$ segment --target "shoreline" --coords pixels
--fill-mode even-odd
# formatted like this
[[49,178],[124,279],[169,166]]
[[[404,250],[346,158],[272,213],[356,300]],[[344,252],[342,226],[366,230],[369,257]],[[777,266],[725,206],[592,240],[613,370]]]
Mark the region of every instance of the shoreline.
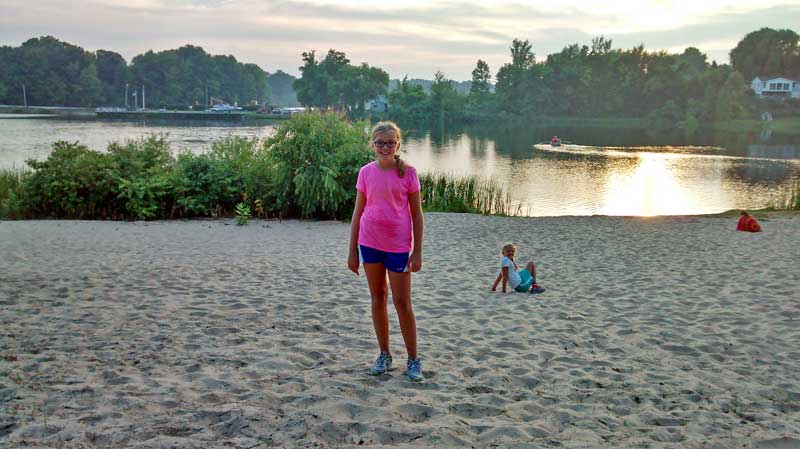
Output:
[[[745,210],[760,219],[783,219],[800,218],[800,210],[784,209],[777,209],[769,207],[758,209],[730,209],[722,212],[701,214],[654,215],[650,216],[628,215],[604,215],[600,214],[586,215],[561,215],[539,216],[486,214],[466,212],[462,213],[458,212],[430,211],[423,209],[424,214],[445,214],[516,219],[535,219],[582,218],[635,219],[649,220],[691,218],[738,218],[741,211]],[[146,220],[77,219],[54,218],[12,219],[0,217],[0,222],[33,222],[38,221],[53,222],[68,222],[72,221],[85,222],[139,223],[159,223],[203,221],[215,222],[216,221],[235,220],[235,215],[222,217],[199,217],[164,219]],[[282,219],[250,217],[248,225],[263,223],[278,223],[284,221],[349,223],[344,221],[311,219],[289,218]]]
[[[533,446],[546,448],[625,447],[756,447],[781,438],[800,441],[800,391],[795,383],[800,361],[795,342],[800,338],[800,275],[797,271],[800,224],[794,213],[768,220],[759,234],[735,232],[735,218],[702,216],[525,218],[427,212],[424,269],[414,276],[414,301],[426,382],[413,385],[401,376],[405,356],[396,316],[389,307],[395,370],[376,379],[366,372],[377,351],[369,316],[369,297],[364,279],[346,271],[348,223],[330,221],[268,221],[238,227],[232,218],[143,222],[41,220],[0,222],[0,328],[0,446],[203,447],[394,447]],[[520,260],[535,259],[544,293],[540,295],[489,293],[499,262],[499,248],[511,239],[518,245]]]
[[[716,122],[702,123],[694,133],[709,129],[718,132],[753,133],[768,128],[774,132],[790,136],[800,135],[800,117],[783,117],[767,122],[755,119],[738,119]],[[555,126],[584,126],[596,128],[616,128],[645,129],[651,127],[651,123],[646,119],[634,117],[583,117],[537,116],[532,119],[536,126],[542,127]],[[41,114],[41,118],[77,118],[107,120],[95,112],[96,108],[47,106],[0,105],[0,114],[14,115]],[[144,119],[180,122],[186,119],[164,117],[170,114],[190,116],[199,120],[210,120],[209,118],[203,119],[202,114],[206,111],[169,111],[149,110],[147,111],[131,111],[120,113],[106,113],[114,116],[127,117],[109,120],[140,120]],[[284,121],[290,116],[239,111],[232,114],[242,116],[241,120],[248,121]],[[494,122],[490,116],[476,122],[465,122],[461,125],[476,124],[507,124],[507,122]],[[529,125],[531,119],[520,120]],[[232,117],[223,117],[226,121]]]

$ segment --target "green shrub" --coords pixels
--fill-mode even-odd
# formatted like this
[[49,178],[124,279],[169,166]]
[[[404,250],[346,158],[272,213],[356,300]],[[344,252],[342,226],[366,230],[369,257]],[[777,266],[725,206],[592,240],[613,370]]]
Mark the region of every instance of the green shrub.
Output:
[[273,176],[269,202],[286,215],[298,215],[304,218],[341,219],[351,216],[355,197],[355,185],[359,169],[372,159],[365,122],[349,123],[344,115],[336,113],[310,113],[296,115],[276,130],[276,134],[265,142],[265,148]]
[[222,216],[227,212],[232,212],[244,185],[241,174],[237,173],[230,164],[216,160],[207,154],[196,155],[189,153],[179,154],[173,185],[175,192],[175,203],[182,216]]
[[111,159],[116,186],[117,199],[121,201],[120,208],[122,217],[136,219],[153,219],[165,216],[170,207],[173,197],[171,175],[174,165],[166,135],[154,135],[141,139],[127,141],[123,143],[112,142],[108,147],[108,155]]
[[107,153],[97,152],[77,143],[57,142],[53,145],[53,151],[45,161],[27,161],[33,172],[26,180],[24,188],[25,208],[30,216],[89,219],[150,219],[164,216],[172,199],[170,176],[173,164],[165,136],[152,136],[142,139],[110,144]]
[[113,142],[108,145],[108,155],[113,161],[115,176],[121,179],[131,179],[141,176],[142,174],[163,173],[171,169],[173,162],[168,141],[166,139],[166,135],[158,134],[135,140],[128,140],[123,143]]
[[173,196],[171,179],[167,173],[152,173],[148,175],[126,179],[119,179],[119,191],[118,198],[124,201],[125,216],[129,218],[148,220],[163,217],[168,209],[167,204],[172,202]]
[[25,184],[26,207],[32,216],[68,218],[116,218],[121,211],[116,196],[115,180],[111,159],[105,155],[91,150],[77,142],[72,143],[60,141],[53,144],[53,150],[45,161],[27,160],[33,172]]
[[241,182],[240,192],[245,192],[252,198],[267,198],[270,193],[270,181],[272,177],[272,166],[260,140],[255,138],[250,139],[243,137],[231,136],[215,142],[209,155],[212,160],[220,164],[231,166]]

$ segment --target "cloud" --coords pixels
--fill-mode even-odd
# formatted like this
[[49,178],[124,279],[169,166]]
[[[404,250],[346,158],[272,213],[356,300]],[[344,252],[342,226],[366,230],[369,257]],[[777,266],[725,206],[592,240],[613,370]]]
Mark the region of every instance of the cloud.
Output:
[[685,25],[666,32],[651,31],[622,34],[609,34],[616,46],[629,47],[644,42],[649,49],[670,49],[675,51],[694,46],[707,53],[710,59],[722,63],[728,63],[728,52],[748,33],[764,27],[769,27],[777,29],[797,27],[800,22],[800,5],[781,5],[768,8],[749,11],[745,13],[723,12],[710,16],[697,18],[695,23]]
[[[526,3],[517,2],[481,3],[470,0],[435,2],[408,0],[404,2],[340,0],[334,3],[311,0],[266,1],[258,0],[141,0],[73,1],[68,9],[60,0],[4,0],[0,10],[0,43],[14,46],[33,36],[52,35],[90,50],[103,49],[118,51],[129,60],[135,55],[151,49],[158,51],[190,43],[201,46],[212,54],[231,54],[241,61],[255,63],[270,71],[280,69],[297,75],[301,52],[314,48],[322,55],[330,48],[345,51],[353,63],[365,62],[384,68],[393,77],[430,77],[438,68],[454,79],[468,79],[478,58],[488,61],[493,72],[509,60],[508,49],[513,38],[529,39],[540,59],[572,43],[589,43],[591,37],[602,33],[614,40],[615,47],[630,47],[643,42],[652,49],[696,46],[718,60],[725,61],[727,52],[747,32],[763,26],[788,27],[798,22],[800,7],[789,5],[754,10],[742,2],[736,7],[708,0],[693,14],[664,1],[635,2],[624,0],[610,4],[598,0]],[[651,11],[650,21],[669,16],[664,29],[648,27],[645,20],[633,20],[631,14]]]

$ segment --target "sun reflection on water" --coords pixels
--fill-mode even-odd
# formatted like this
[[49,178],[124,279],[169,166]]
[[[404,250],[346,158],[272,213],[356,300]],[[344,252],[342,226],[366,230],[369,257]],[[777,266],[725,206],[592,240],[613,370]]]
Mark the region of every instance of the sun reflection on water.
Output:
[[631,170],[612,170],[607,177],[606,194],[600,213],[606,215],[635,215],[640,216],[673,215],[690,213],[692,205],[696,202],[691,199],[692,193],[683,187],[674,179],[675,171],[670,168],[670,164],[678,158],[673,155],[646,153],[638,153],[639,163]]
[[422,172],[436,171],[458,176],[470,174],[493,178],[509,189],[512,206],[519,206],[519,214],[532,216],[577,215],[645,216],[707,214],[737,208],[761,207],[780,192],[776,185],[788,183],[797,176],[799,164],[793,159],[784,160],[764,157],[750,157],[729,152],[720,147],[682,146],[594,146],[569,144],[556,148],[547,144],[521,145],[507,144],[504,148],[491,139],[472,138],[462,134],[446,139],[437,144],[427,135],[407,139],[405,147],[409,162]]

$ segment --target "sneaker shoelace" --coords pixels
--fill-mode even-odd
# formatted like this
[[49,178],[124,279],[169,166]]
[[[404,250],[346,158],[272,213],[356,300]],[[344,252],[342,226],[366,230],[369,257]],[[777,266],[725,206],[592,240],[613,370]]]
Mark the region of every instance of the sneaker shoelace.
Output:
[[390,360],[391,360],[391,356],[390,355],[385,353],[381,353],[379,356],[378,360],[376,361],[376,365],[387,365]]
[[408,365],[408,370],[411,371],[421,371],[421,364],[419,359],[412,359],[414,360],[409,360]]

